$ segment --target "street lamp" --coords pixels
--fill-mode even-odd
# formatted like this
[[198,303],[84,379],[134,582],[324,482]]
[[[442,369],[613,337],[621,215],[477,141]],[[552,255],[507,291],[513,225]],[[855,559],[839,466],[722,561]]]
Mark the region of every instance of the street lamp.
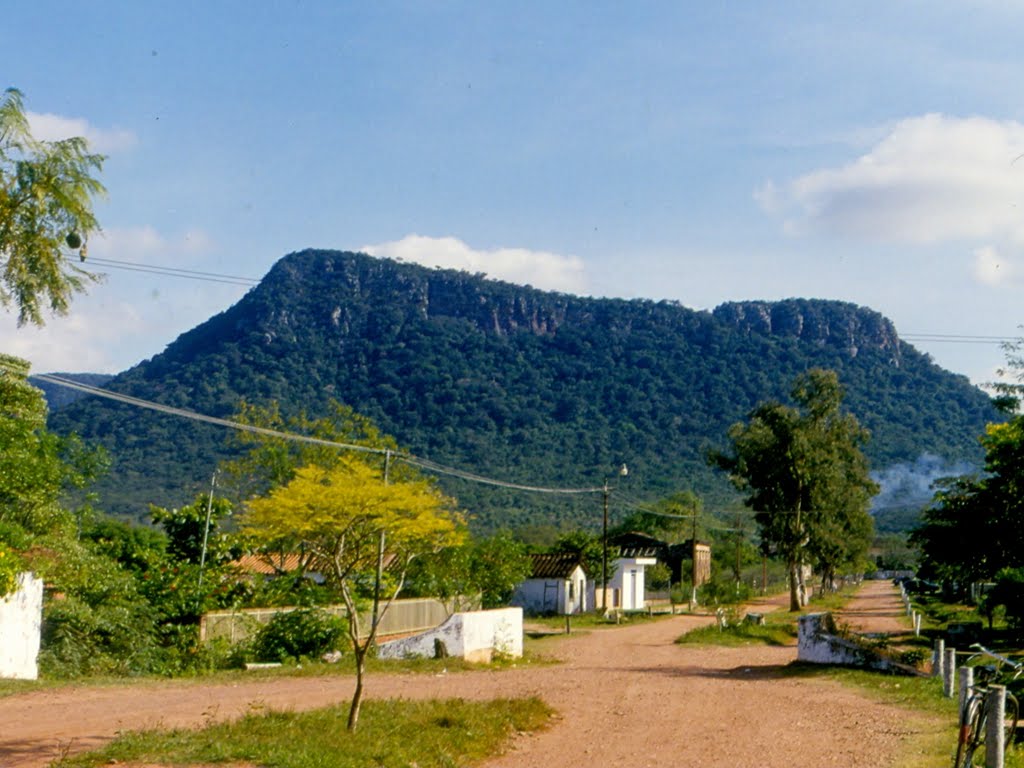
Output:
[[[608,567],[608,532],[609,500],[610,490],[608,477],[606,478],[602,488],[603,496],[603,546],[602,569],[602,608],[607,612],[607,589]],[[618,477],[624,477],[628,475],[628,467],[624,463],[619,470]]]

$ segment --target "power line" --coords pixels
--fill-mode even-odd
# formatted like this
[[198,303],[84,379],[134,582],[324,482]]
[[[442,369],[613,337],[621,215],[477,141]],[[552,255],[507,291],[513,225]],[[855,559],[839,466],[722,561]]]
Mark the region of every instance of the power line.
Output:
[[450,467],[422,458],[388,449],[339,442],[256,426],[211,416],[185,409],[173,407],[115,392],[50,374],[35,374],[35,379],[129,405],[183,418],[265,436],[341,449],[381,455],[388,453],[394,458],[433,473],[455,477],[472,482],[515,490],[552,494],[590,494],[603,492],[604,487],[570,488],[561,488],[525,485],[503,481]]
[[[90,257],[89,262],[104,267],[157,275],[177,277],[202,281],[245,286],[254,286],[260,283],[258,279],[219,273],[194,270],[101,258]],[[67,257],[68,262],[75,260]]]

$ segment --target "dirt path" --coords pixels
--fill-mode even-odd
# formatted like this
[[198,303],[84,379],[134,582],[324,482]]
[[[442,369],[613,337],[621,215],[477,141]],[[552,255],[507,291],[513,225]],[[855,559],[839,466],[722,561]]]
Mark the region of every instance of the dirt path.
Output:
[[[708,618],[680,616],[663,621],[544,640],[562,665],[440,675],[372,675],[368,680],[368,697],[488,699],[499,696],[539,695],[559,712],[559,719],[546,732],[518,738],[510,751],[488,763],[489,768],[523,768],[554,764],[568,768],[597,768],[601,766],[720,766],[724,768],[769,768],[773,766],[890,766],[901,745],[918,727],[896,709],[881,706],[826,680],[786,675],[784,667],[795,659],[795,647],[700,648],[675,645],[673,641],[684,631],[707,622]],[[42,768],[69,746],[75,752],[110,740],[119,730],[158,726],[196,726],[213,719],[233,717],[257,707],[305,709],[347,700],[353,683],[350,678],[326,677],[257,680],[230,684],[154,683],[136,686],[66,688],[28,693],[0,699],[0,766],[7,768]],[[869,584],[850,610],[867,626],[893,617],[884,615],[882,591]]]

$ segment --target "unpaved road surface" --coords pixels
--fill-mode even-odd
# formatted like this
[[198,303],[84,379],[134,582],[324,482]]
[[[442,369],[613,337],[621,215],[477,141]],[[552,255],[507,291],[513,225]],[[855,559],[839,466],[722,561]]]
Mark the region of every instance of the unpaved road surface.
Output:
[[[903,711],[881,705],[827,680],[785,674],[785,667],[796,658],[796,646],[728,648],[678,646],[673,641],[686,630],[708,622],[706,617],[677,616],[661,621],[543,640],[563,664],[440,675],[371,675],[367,682],[367,697],[488,699],[537,695],[558,711],[558,719],[544,732],[516,737],[508,752],[489,761],[488,768],[600,768],[604,766],[691,766],[731,768],[898,766],[897,757],[915,731],[934,729],[935,723],[909,718]],[[350,677],[264,679],[226,684],[168,682],[114,687],[73,687],[25,693],[0,699],[0,765],[4,768],[42,768],[68,749],[75,752],[104,743],[122,730],[159,726],[197,726],[214,719],[235,717],[254,708],[306,709],[349,700],[353,686]],[[898,597],[888,582],[867,583],[848,611],[864,632],[892,621],[904,632]]]

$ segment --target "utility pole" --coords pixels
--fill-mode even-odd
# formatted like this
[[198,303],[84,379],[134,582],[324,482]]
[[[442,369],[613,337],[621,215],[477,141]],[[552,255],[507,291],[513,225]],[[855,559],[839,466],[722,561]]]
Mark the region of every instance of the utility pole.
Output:
[[[371,629],[376,629],[379,621],[379,614],[380,594],[383,576],[383,567],[385,544],[385,533],[382,528],[379,533],[377,560],[375,579]],[[383,472],[383,481],[385,486],[388,485],[391,454],[391,450],[385,450],[385,456]]]
[[217,473],[215,470],[211,479],[210,493],[209,493],[201,554],[197,588],[197,600],[201,601],[201,592],[203,580],[203,573],[206,559],[208,543],[208,536],[211,523],[212,505]]
[[691,604],[692,608],[696,608],[697,602],[698,561],[697,558],[698,549],[697,544],[697,512],[694,506],[692,520],[692,533],[691,544],[692,550],[691,554],[692,562],[692,587]]
[[608,521],[609,499],[609,491],[608,480],[606,479],[603,486],[603,534],[602,539],[603,543],[602,562],[602,609],[607,611],[608,544]]

